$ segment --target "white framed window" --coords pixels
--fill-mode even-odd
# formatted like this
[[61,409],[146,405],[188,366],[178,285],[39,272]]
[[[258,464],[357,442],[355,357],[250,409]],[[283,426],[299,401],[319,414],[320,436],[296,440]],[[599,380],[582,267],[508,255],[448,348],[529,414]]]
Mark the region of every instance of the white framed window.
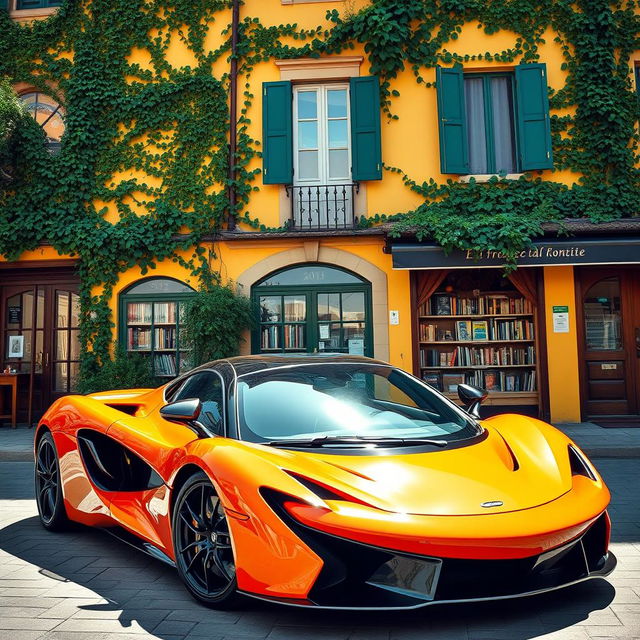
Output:
[[294,87],[293,100],[293,145],[294,149],[293,212],[293,224],[298,228],[344,228],[353,223],[353,209],[354,189],[352,185],[349,84],[301,85]]
[[326,85],[301,85],[294,87],[294,185],[325,185],[351,183],[351,159],[349,97],[349,84],[328,84]]

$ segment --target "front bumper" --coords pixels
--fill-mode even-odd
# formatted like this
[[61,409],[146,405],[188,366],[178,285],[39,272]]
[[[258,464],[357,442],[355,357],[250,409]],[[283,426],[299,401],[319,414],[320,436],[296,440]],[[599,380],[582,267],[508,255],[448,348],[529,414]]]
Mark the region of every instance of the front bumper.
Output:
[[571,541],[539,554],[517,559],[467,559],[427,556],[392,550],[350,540],[320,531],[298,522],[286,510],[271,502],[278,514],[300,539],[322,559],[323,567],[306,599],[277,598],[247,593],[255,597],[297,606],[336,609],[412,609],[436,604],[504,599],[538,594],[572,585],[590,579],[607,577],[616,567],[616,557],[607,551],[609,527],[606,513],[602,513],[585,532]]

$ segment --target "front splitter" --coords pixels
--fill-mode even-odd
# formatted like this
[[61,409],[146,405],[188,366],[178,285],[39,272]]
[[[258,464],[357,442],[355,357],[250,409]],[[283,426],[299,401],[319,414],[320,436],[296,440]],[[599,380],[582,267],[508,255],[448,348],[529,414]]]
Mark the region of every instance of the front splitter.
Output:
[[614,554],[610,550],[606,557],[605,563],[601,569],[594,571],[583,577],[572,581],[550,587],[529,591],[497,596],[461,599],[430,600],[407,606],[378,606],[372,607],[350,606],[329,606],[316,604],[311,601],[304,601],[298,600],[294,602],[285,598],[271,597],[238,590],[238,593],[259,600],[285,605],[290,607],[335,610],[370,611],[405,610],[413,610],[435,605],[495,601],[534,596],[566,588],[592,579],[604,579],[613,572],[617,565],[617,560]]

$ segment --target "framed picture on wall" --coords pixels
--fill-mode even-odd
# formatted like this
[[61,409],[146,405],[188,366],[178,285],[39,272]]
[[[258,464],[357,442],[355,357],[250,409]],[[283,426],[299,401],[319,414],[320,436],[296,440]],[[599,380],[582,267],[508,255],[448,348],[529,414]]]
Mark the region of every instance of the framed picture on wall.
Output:
[[10,335],[8,338],[8,343],[7,358],[24,358],[24,336],[20,335]]

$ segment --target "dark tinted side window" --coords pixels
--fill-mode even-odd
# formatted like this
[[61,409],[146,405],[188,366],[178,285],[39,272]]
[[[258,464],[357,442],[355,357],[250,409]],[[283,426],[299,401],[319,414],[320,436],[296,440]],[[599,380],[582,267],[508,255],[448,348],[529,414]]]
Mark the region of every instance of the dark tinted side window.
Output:
[[220,376],[216,373],[207,371],[195,374],[188,379],[176,395],[172,398],[173,402],[197,397],[202,403],[202,411],[199,420],[203,424],[219,434],[224,434],[223,406],[224,388]]

